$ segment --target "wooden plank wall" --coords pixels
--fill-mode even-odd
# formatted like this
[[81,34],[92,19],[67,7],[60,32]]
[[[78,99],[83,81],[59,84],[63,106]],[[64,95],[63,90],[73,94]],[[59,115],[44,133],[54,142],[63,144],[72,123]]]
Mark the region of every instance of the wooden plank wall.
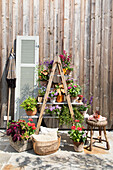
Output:
[[8,98],[6,79],[5,81],[6,71],[5,73],[7,59],[12,46],[14,46],[14,42],[17,35],[22,35],[26,36],[35,35],[39,35],[39,41],[40,45],[39,52],[40,62],[42,62],[49,59],[53,59],[56,54],[60,54],[64,49],[73,56],[72,60],[74,67],[73,77],[78,81],[82,87],[82,91],[85,97],[88,99],[92,96],[94,97],[93,102],[93,106],[91,111],[97,107],[100,107],[101,114],[107,117],[109,122],[109,128],[113,128],[113,61],[113,0],[19,0],[0,0],[0,105],[1,127],[3,127],[3,116],[7,114],[7,96]]

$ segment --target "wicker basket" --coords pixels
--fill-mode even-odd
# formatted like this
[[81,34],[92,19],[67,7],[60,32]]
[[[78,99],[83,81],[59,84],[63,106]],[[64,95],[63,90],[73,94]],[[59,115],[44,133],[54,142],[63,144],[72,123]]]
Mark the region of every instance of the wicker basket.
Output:
[[59,136],[58,134],[58,140],[45,142],[46,141],[36,141],[34,138],[32,139],[33,143],[33,148],[35,153],[39,155],[47,155],[51,154],[55,152],[59,149],[61,138],[60,134]]
[[33,148],[32,139],[19,141],[14,142],[13,143],[12,138],[13,137],[9,136],[9,142],[12,147],[17,151],[20,152],[24,152],[22,151],[28,150]]

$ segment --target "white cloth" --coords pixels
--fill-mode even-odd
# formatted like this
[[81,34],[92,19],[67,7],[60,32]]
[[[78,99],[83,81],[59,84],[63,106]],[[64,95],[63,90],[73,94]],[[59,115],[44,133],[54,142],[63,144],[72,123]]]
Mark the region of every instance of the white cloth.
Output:
[[58,139],[57,134],[58,128],[48,128],[41,126],[40,129],[40,133],[37,135],[33,134],[32,137],[37,141],[53,141]]

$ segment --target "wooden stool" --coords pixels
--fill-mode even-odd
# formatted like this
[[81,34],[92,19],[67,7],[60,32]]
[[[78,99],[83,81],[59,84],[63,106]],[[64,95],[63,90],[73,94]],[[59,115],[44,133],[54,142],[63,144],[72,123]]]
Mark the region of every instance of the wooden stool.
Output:
[[[100,121],[96,122],[88,120],[86,120],[86,122],[88,126],[87,130],[91,129],[90,134],[90,147],[89,145],[90,149],[89,147],[90,151],[92,150],[92,146],[93,134],[93,127],[98,127],[99,129],[99,139],[97,138],[94,139],[98,139],[101,144],[101,140],[102,141],[106,142],[107,150],[111,149],[110,148],[107,138],[106,133],[106,129],[107,121],[98,122]],[[104,132],[105,140],[101,139],[101,132],[103,128]],[[88,136],[88,131],[87,134]]]

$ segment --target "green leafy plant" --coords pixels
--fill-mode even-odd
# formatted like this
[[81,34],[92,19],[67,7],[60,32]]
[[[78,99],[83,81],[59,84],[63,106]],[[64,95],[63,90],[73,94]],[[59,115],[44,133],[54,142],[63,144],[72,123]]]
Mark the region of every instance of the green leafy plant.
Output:
[[88,103],[87,99],[83,98],[83,105],[80,105],[78,108],[79,111],[85,111],[89,108],[91,107],[93,99],[93,97],[92,95]]
[[79,121],[80,120],[75,120],[75,125],[71,127],[71,131],[68,132],[70,136],[71,139],[75,142],[81,142],[85,143],[86,137],[87,139],[86,131],[84,131],[84,127],[82,125]]
[[44,97],[46,91],[46,87],[42,86],[43,87],[39,87],[38,92],[38,96]]
[[81,87],[77,84],[71,83],[73,84],[69,84],[68,89],[68,95],[69,93],[71,97],[76,97],[81,94]]
[[63,124],[68,126],[72,124],[73,120],[70,113],[69,109],[67,105],[63,105],[61,111],[61,112],[58,116],[59,121],[59,125],[63,125]]
[[35,98],[28,97],[26,100],[24,100],[20,106],[26,110],[26,111],[30,111],[30,110],[34,111],[37,105],[37,102]]
[[29,122],[28,123],[24,120],[14,121],[8,123],[7,135],[12,137],[13,142],[24,140],[28,140],[33,133],[34,135],[35,129],[36,131],[35,123],[30,123],[34,120],[32,119],[28,119]]
[[74,118],[79,120],[81,124],[82,122],[83,124],[84,118],[84,117],[80,112],[78,109],[78,107],[74,106],[73,105]]

